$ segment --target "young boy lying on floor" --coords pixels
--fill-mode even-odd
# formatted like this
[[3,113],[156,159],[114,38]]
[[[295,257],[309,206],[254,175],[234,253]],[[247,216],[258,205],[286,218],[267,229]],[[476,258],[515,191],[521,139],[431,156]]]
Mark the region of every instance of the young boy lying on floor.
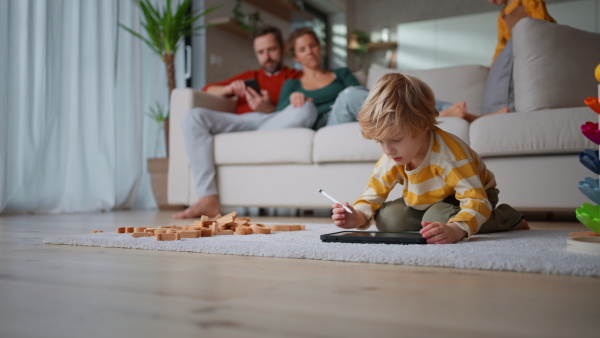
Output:
[[[395,232],[419,230],[428,243],[440,244],[455,243],[476,233],[529,229],[528,223],[521,214],[507,204],[498,205],[498,191],[493,173],[487,169],[480,156],[458,137],[442,130],[437,126],[434,93],[422,80],[395,72],[381,77],[371,91],[358,116],[361,132],[366,139],[373,139],[380,145],[384,153],[378,161],[362,196],[351,206],[345,203],[354,213],[347,213],[339,203],[332,204],[334,224],[340,228],[366,230],[370,225],[373,218],[379,231]],[[403,184],[403,198],[388,202],[384,201],[396,184]]]

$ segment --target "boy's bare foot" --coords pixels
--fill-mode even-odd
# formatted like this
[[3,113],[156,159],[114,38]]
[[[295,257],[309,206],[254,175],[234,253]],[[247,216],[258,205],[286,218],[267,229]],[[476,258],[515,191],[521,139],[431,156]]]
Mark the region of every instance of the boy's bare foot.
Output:
[[217,195],[210,195],[201,198],[194,204],[189,207],[183,211],[179,213],[173,214],[173,219],[196,218],[205,215],[213,217],[220,213],[220,206]]
[[527,221],[523,218],[518,224],[514,226],[511,230],[529,230],[530,228]]
[[487,114],[487,115],[500,114],[508,113],[509,112],[509,108],[507,107],[503,107],[505,108],[502,108],[497,111]]
[[461,101],[452,105],[450,108],[440,111],[439,114],[441,116],[449,116],[454,117],[465,118],[465,117],[467,113],[466,103],[465,101]]

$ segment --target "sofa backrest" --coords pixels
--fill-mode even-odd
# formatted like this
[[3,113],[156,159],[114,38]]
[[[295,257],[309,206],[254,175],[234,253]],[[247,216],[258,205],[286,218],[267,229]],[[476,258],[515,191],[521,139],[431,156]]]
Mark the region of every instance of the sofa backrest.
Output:
[[600,34],[589,32],[558,24],[530,18],[523,18],[513,27],[513,47],[514,63],[513,74],[515,94],[515,107],[517,112],[523,112],[557,108],[579,107],[584,106],[583,100],[587,97],[597,95],[597,83],[594,77],[594,69],[600,61]]
[[404,70],[385,68],[370,68],[367,79],[367,87],[371,88],[380,77],[386,74],[396,72],[401,72],[408,75],[416,76],[428,84],[432,89],[437,100],[438,99],[454,103],[466,100],[468,112],[477,115],[481,115],[481,110],[487,77],[489,72],[489,68],[481,65],[465,65],[463,66],[457,66],[425,70]]

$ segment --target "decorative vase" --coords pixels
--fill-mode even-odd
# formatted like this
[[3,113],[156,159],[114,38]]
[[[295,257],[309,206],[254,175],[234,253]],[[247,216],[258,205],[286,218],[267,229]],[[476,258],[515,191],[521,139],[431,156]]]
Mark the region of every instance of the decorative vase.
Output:
[[169,204],[167,196],[168,186],[168,158],[151,158],[147,160],[148,172],[150,172],[152,188],[155,200],[160,211],[161,210],[183,210],[185,205],[179,204]]

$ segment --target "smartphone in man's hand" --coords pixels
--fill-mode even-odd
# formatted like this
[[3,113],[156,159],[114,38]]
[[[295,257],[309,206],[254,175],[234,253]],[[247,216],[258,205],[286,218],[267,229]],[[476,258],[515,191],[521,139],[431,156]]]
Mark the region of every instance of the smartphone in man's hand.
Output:
[[259,85],[256,79],[246,79],[248,80],[244,80],[246,87],[249,87],[253,89],[259,94],[261,94],[260,86]]

